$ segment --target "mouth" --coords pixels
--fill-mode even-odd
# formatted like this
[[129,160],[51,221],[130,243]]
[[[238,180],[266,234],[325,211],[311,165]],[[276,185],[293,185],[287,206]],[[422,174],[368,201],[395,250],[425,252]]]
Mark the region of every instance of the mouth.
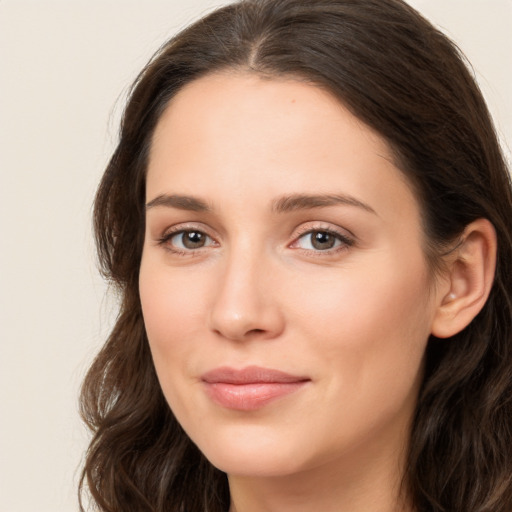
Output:
[[253,366],[238,370],[228,367],[221,367],[205,373],[201,378],[207,395],[215,403],[225,408],[241,411],[251,411],[259,409],[272,402],[300,390],[310,379],[306,377],[293,375],[277,370]]

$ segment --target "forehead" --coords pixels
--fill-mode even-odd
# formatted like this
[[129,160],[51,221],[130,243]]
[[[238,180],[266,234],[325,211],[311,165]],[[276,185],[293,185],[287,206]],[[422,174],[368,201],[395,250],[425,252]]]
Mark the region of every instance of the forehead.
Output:
[[[331,93],[317,85],[296,79],[262,77],[254,73],[247,73],[236,71],[227,71],[222,73],[209,74],[186,85],[172,98],[158,124],[153,137],[153,149],[164,132],[179,128],[180,134],[193,139],[194,132],[196,142],[209,141],[203,137],[208,134],[219,135],[233,132],[244,137],[232,137],[231,143],[242,141],[244,148],[263,141],[260,136],[265,134],[255,128],[265,128],[265,133],[278,134],[280,145],[288,141],[295,144],[297,135],[305,135],[310,139],[315,129],[338,123],[338,132],[342,127],[339,121],[344,118],[344,129],[353,133],[358,130],[360,138],[371,139],[371,145],[385,158],[392,160],[393,156],[389,146],[377,133],[349,112],[345,106]],[[341,138],[338,143],[344,144]]]
[[209,75],[192,82],[179,91],[169,104],[157,125],[153,138],[148,171],[148,197],[163,193],[176,192],[197,195],[205,194],[221,200],[234,193],[248,201],[284,193],[327,193],[335,191],[361,197],[366,202],[375,200],[383,208],[400,209],[417,207],[407,180],[395,165],[391,149],[382,137],[349,112],[347,108],[331,94],[322,88],[297,80],[263,79],[256,75],[233,72]]

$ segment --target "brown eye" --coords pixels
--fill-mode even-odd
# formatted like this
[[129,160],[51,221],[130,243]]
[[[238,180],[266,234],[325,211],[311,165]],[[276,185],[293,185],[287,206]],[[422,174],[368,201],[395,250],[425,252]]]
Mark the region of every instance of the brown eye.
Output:
[[312,247],[318,250],[325,250],[330,249],[334,247],[336,242],[336,237],[332,234],[328,232],[324,231],[313,231],[310,235],[311,239],[311,243]]
[[168,239],[169,244],[175,248],[182,250],[190,250],[199,249],[211,245],[213,242],[211,238],[203,232],[194,230],[189,230],[185,231],[181,231],[174,234]]
[[183,244],[186,248],[193,249],[199,248],[204,246],[206,237],[203,233],[198,232],[194,231],[190,231],[182,233],[182,240]]
[[318,229],[309,231],[300,236],[294,244],[295,247],[311,251],[327,251],[338,248],[353,246],[353,241],[342,234],[333,231],[322,229]]

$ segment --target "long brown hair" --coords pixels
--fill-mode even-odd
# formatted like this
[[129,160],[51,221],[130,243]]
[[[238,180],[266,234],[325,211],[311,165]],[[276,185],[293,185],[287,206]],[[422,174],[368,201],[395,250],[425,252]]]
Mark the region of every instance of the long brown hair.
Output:
[[239,69],[268,77],[292,76],[309,81],[332,92],[353,113],[385,138],[396,155],[396,162],[413,186],[420,204],[428,247],[424,249],[434,269],[444,249],[477,217],[492,221],[499,239],[495,282],[485,307],[468,327],[450,340],[429,339],[425,374],[411,435],[408,463],[404,484],[418,512],[511,512],[512,503],[512,196],[510,179],[485,102],[457,47],[402,0],[245,0],[215,11],[166,43],[136,79],[123,117],[119,143],[103,177],[95,201],[94,222],[100,265],[105,276],[116,286],[120,299],[120,311],[114,329],[89,371],[82,388],[81,405],[82,416],[94,434],[87,454],[82,480],[100,511],[225,512],[230,504],[226,476],[210,464],[181,429],[162,395],[148,348],[138,292],[138,276],[144,232],[145,174],[152,133],[171,97],[186,84],[206,74],[223,69]]

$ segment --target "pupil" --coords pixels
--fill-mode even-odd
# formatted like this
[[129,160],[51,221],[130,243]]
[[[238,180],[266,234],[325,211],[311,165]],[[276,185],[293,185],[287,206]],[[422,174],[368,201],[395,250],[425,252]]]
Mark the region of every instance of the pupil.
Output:
[[318,232],[314,232],[312,238],[312,244],[314,248],[321,250],[329,249],[333,247],[335,242],[334,236],[327,232],[320,231]]
[[203,234],[199,232],[190,231],[185,233],[183,237],[183,245],[190,249],[198,248],[204,246],[205,238]]

